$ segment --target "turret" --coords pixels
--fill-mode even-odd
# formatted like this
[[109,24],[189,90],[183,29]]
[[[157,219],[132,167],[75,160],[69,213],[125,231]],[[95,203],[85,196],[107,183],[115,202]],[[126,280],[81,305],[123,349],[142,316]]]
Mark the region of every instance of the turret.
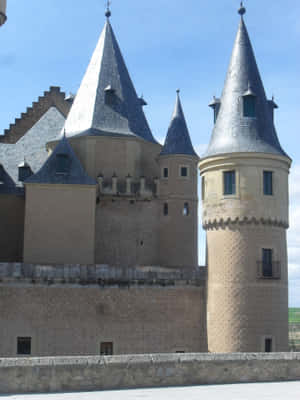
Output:
[[223,92],[221,97],[219,110],[208,149],[200,163],[203,191],[203,226],[207,234],[208,274],[208,298],[207,302],[208,348],[210,352],[235,352],[288,351],[288,287],[286,231],[288,224],[288,177],[291,161],[280,145],[273,121],[273,111],[277,106],[267,100],[243,17],[245,10],[242,4],[239,11],[241,19]]
[[197,213],[198,204],[197,189],[197,167],[199,159],[193,148],[184,115],[179,95],[179,91],[177,91],[177,97],[174,111],[165,142],[159,157],[159,164],[161,173],[159,189],[160,211],[160,259],[161,265],[171,267],[194,268],[198,265],[197,246],[197,222],[198,218]]

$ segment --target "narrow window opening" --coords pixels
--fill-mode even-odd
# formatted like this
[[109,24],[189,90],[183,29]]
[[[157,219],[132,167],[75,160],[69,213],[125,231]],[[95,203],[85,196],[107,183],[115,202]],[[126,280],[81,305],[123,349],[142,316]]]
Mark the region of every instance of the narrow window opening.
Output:
[[272,352],[272,338],[265,338],[265,352],[268,353]]
[[183,212],[183,216],[188,216],[189,214],[189,203],[185,202],[187,203],[184,203]]
[[256,97],[252,95],[248,95],[243,97],[243,113],[244,117],[255,118],[256,116]]
[[100,347],[100,355],[113,355],[113,342],[101,342]]
[[17,354],[20,355],[30,355],[31,353],[31,337],[18,337],[17,340]]
[[262,274],[263,272],[263,277],[272,277],[273,275],[273,253],[272,249],[262,249],[262,270],[263,268]]
[[69,172],[70,164],[70,160],[68,155],[66,154],[57,154],[56,157],[56,173],[59,174],[66,174]]
[[167,216],[169,214],[169,210],[168,203],[164,203],[163,212],[164,216]]
[[226,171],[223,173],[224,189],[224,195],[232,195],[236,194],[236,178],[235,171]]
[[164,167],[163,170],[163,178],[165,178],[165,179],[169,177],[169,169],[166,167]]
[[183,177],[188,177],[188,167],[186,166],[182,166],[180,169],[180,176]]
[[144,241],[142,241],[144,240],[140,241],[140,245],[143,246],[144,245]]
[[271,171],[264,171],[263,174],[263,185],[264,195],[273,195],[273,172]]

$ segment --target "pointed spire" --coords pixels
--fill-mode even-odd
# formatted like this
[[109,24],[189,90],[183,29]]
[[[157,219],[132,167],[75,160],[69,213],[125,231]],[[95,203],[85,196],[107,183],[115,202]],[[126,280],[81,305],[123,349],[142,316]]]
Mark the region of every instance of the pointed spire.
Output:
[[[251,44],[245,23],[243,18],[241,18],[224,87],[221,99],[221,105],[207,152],[204,156],[206,157],[220,154],[236,152],[253,152],[268,153],[282,155],[286,155],[279,142],[268,103]],[[248,115],[244,110],[246,106],[247,97],[252,106],[252,115]],[[239,13],[243,16],[245,12],[242,2]]]
[[162,150],[161,155],[182,154],[198,157],[193,147],[188,130],[181,103],[179,95],[180,91],[178,88],[177,93],[175,106],[170,125],[168,131],[164,146]]
[[109,19],[110,12],[108,3],[107,20],[99,40],[73,104],[65,124],[66,137],[81,136],[85,135],[94,136],[102,135],[109,136],[118,136],[123,135],[138,136],[150,142],[155,142],[142,109],[141,103],[137,95],[126,66],[112,28]]

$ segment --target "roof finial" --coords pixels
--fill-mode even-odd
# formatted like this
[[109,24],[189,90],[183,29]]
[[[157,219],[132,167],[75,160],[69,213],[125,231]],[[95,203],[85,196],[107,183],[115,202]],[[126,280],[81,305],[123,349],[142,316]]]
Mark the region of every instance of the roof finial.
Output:
[[242,18],[243,16],[246,12],[246,8],[244,7],[243,2],[240,3],[240,7],[238,11],[238,12],[241,16]]
[[107,0],[106,9],[105,17],[106,16],[108,18],[110,18],[111,14],[110,8],[111,2],[110,0]]
[[180,92],[180,89],[177,89],[176,92],[178,96]]

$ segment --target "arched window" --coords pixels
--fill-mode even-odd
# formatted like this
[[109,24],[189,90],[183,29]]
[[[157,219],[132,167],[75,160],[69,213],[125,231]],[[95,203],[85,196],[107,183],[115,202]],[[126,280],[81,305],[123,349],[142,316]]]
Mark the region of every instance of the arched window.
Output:
[[184,204],[183,211],[183,216],[188,216],[189,214],[189,203],[185,202]]

